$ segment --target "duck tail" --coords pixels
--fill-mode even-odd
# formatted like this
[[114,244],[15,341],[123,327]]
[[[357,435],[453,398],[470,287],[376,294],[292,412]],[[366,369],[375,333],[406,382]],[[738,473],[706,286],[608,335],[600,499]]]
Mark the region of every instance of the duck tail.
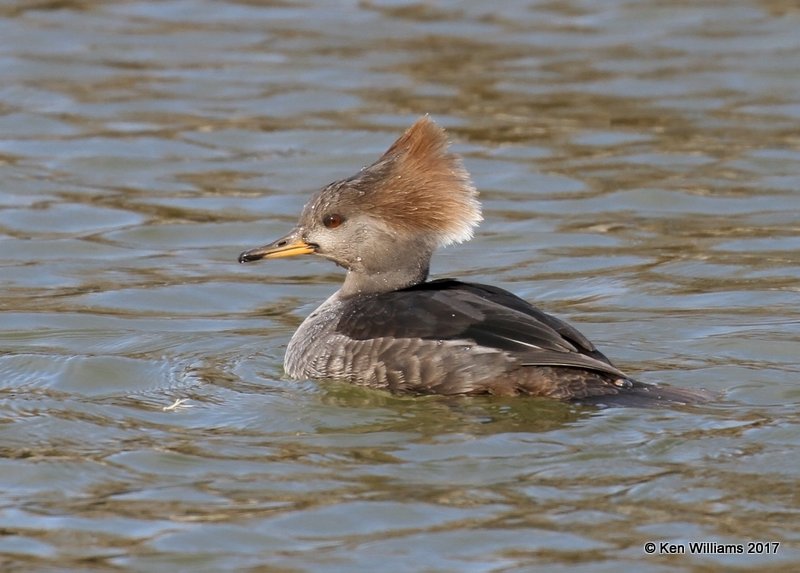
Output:
[[632,387],[616,394],[593,397],[581,400],[582,403],[598,405],[650,408],[679,405],[689,405],[704,404],[710,402],[716,398],[713,393],[705,390],[679,388],[671,386],[649,384],[630,379]]

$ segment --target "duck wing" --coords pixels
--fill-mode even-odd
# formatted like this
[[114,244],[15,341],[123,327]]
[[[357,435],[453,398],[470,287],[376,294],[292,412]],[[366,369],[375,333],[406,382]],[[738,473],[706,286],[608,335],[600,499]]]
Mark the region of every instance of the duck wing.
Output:
[[540,310],[513,294],[497,287],[448,279],[442,279],[423,283],[398,291],[353,299],[347,304],[336,326],[336,331],[354,340],[367,340],[384,337],[430,340],[469,341],[482,347],[504,352],[522,366],[562,366],[580,368],[626,378],[590,341],[572,326]]

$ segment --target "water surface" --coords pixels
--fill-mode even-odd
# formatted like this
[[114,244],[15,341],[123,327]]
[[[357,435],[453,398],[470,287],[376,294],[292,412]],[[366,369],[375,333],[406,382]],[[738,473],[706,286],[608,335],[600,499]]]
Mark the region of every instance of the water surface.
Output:
[[[800,136],[799,11],[791,1],[691,2],[413,2],[79,1],[3,3],[0,10],[0,564],[4,570],[257,571],[675,571],[788,570],[799,566],[800,345]],[[486,220],[472,242],[440,252],[432,274],[499,284],[577,325],[620,366],[645,381],[716,391],[721,398],[710,406],[652,410],[588,408],[539,400],[406,398],[330,384],[286,380],[281,368],[284,346],[301,319],[336,288],[343,275],[327,262],[308,259],[239,266],[237,254],[288,231],[309,193],[372,162],[408,124],[426,112],[447,128],[481,191]],[[777,555],[647,555],[647,543],[780,541]]]

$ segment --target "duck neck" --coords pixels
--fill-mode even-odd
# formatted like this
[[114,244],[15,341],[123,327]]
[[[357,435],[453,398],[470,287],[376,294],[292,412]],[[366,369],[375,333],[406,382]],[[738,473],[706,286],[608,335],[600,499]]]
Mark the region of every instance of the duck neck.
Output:
[[427,259],[424,264],[414,267],[407,267],[401,266],[396,268],[376,271],[356,270],[349,270],[338,295],[343,298],[362,295],[384,293],[403,289],[423,282],[427,279],[429,271],[429,265]]

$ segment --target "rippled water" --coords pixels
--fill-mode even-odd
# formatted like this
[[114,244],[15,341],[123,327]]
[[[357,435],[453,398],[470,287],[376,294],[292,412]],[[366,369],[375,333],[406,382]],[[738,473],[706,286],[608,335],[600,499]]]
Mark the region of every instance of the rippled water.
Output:
[[[800,10],[789,0],[713,2],[401,2],[45,1],[0,4],[0,564],[3,570],[262,571],[672,571],[789,570],[799,566],[800,286]],[[473,242],[439,253],[432,273],[500,284],[581,327],[617,364],[644,380],[720,392],[718,404],[662,410],[594,409],[537,400],[403,398],[336,385],[285,380],[281,364],[286,341],[304,316],[335,289],[342,273],[322,260],[287,260],[240,267],[237,254],[286,232],[310,192],[373,161],[410,122],[427,112],[449,130],[482,192],[486,220]],[[647,555],[646,541],[781,542],[777,555]]]

